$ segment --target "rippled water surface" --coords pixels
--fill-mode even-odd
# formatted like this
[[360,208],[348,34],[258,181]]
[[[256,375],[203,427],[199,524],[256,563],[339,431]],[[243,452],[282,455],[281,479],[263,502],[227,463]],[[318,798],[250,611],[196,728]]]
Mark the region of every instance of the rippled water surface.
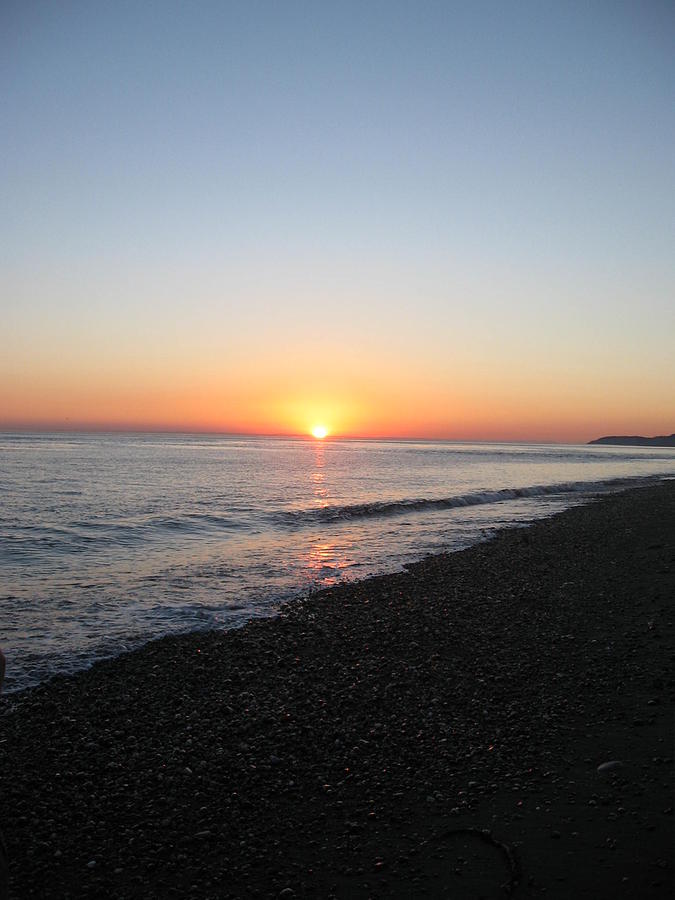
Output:
[[657,448],[311,441],[172,435],[0,435],[0,641],[8,657],[8,688],[33,684],[55,671],[71,671],[165,633],[236,625],[253,616],[271,614],[281,602],[319,586],[395,569],[430,552],[464,547],[500,527],[531,520],[641,479],[675,475],[675,451]]

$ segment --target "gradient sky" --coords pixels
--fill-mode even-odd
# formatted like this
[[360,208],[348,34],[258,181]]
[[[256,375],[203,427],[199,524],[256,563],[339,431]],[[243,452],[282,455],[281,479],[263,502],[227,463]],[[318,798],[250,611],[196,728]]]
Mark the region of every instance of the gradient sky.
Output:
[[336,434],[492,439],[585,440],[604,433],[665,433],[675,429],[675,7],[672,3],[290,2],[6,2],[0,7],[0,110],[3,126],[0,220],[0,427],[112,427],[302,433],[321,420]]

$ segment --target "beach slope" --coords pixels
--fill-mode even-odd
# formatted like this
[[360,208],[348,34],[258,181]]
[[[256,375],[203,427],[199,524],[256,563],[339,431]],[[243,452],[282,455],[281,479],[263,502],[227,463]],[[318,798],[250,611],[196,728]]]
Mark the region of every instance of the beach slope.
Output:
[[87,671],[2,700],[0,720],[0,794],[13,897],[448,897],[644,898],[671,897],[673,818],[673,636],[675,481],[601,499],[458,553],[425,559],[406,572],[331,589],[287,608],[279,619],[255,621],[236,631],[164,639]]

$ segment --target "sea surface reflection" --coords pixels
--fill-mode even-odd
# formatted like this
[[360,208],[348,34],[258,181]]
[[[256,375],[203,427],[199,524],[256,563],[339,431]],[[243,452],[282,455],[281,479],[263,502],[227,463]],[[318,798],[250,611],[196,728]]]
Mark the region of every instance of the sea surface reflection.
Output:
[[33,684],[55,671],[72,671],[161,635],[197,629],[234,627],[253,617],[273,614],[283,602],[344,580],[397,569],[426,554],[466,546],[501,528],[544,516],[642,478],[675,475],[675,452],[663,449],[393,442],[317,441],[166,435],[4,435],[0,435],[0,481],[4,488],[0,512],[0,642],[8,656],[7,689]]

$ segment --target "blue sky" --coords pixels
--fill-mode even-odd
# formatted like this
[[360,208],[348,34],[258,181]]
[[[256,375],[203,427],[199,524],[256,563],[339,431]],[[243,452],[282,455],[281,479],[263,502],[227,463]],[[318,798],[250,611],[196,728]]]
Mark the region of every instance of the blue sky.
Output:
[[214,322],[228,362],[222,378],[236,378],[236,359],[272,353],[275,339],[297,354],[318,342],[336,353],[367,335],[369,348],[404,353],[413,339],[421,350],[407,364],[438,382],[454,378],[442,355],[450,344],[466,366],[471,343],[493,360],[501,350],[494,329],[512,349],[501,358],[502,373],[534,375],[544,356],[554,381],[576,361],[584,372],[594,352],[616,369],[616,392],[627,373],[645,378],[644,393],[675,393],[669,373],[673,333],[675,147],[675,8],[669,3],[75,3],[4,3],[1,18],[2,119],[8,127],[0,166],[2,294],[13,349],[0,372],[9,384],[39,356],[46,375],[60,365],[53,348],[67,348],[83,376],[104,357],[110,370],[156,355],[159,343],[166,366],[212,352]]

